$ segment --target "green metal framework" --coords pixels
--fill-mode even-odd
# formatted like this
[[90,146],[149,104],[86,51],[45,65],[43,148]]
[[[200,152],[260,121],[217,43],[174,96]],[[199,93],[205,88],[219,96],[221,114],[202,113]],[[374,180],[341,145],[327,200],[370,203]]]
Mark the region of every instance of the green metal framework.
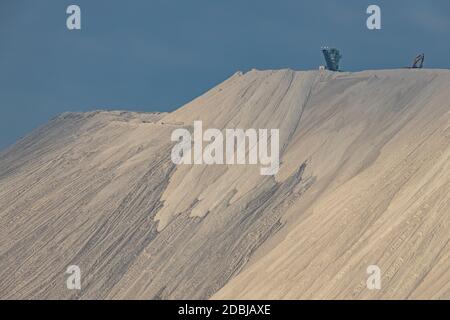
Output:
[[335,48],[331,48],[325,47],[322,50],[327,66],[327,69],[331,71],[339,71],[339,62],[342,57],[339,50]]

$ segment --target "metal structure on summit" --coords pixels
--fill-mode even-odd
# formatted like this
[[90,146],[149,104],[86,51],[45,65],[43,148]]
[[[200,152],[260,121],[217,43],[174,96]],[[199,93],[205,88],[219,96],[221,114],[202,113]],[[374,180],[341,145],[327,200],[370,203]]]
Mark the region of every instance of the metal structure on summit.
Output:
[[[339,67],[339,63],[342,56],[340,52],[337,48],[323,47],[322,46],[321,50],[324,56],[326,62],[326,66],[320,66],[319,69],[320,70],[341,71]],[[413,69],[422,69],[424,64],[425,56],[424,52],[414,58],[411,66],[404,68]]]
[[411,67],[412,69],[423,68],[423,62],[424,64],[425,55],[423,54],[419,54],[413,61],[413,63]]
[[339,68],[339,62],[342,57],[339,50],[335,48],[323,47],[322,48],[322,52],[324,56],[326,63],[327,67],[326,68],[331,71],[340,71]]

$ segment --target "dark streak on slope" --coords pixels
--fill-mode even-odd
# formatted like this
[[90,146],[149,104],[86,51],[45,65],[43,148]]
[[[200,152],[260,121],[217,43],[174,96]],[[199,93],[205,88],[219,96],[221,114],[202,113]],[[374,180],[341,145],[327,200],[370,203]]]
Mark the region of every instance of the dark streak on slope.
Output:
[[[118,289],[128,291],[127,298],[174,299],[205,299],[210,297],[233,277],[240,272],[255,251],[266,239],[274,234],[281,226],[280,220],[287,207],[307,190],[314,181],[313,177],[303,178],[306,163],[299,168],[297,173],[282,183],[274,183],[273,179],[267,178],[256,194],[245,196],[231,204],[229,202],[235,193],[231,192],[221,204],[215,208],[203,219],[188,217],[190,209],[176,217],[155,239],[145,251],[148,258],[135,265],[130,275],[135,283],[131,288],[120,285]],[[153,271],[140,276],[142,270],[149,270]]]

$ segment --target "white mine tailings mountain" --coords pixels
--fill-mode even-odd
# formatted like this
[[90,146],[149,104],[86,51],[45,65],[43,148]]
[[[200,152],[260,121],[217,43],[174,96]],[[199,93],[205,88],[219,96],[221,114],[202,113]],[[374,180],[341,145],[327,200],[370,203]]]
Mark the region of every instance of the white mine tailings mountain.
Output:
[[[450,299],[450,70],[409,70],[405,69],[346,73],[319,71],[300,72],[288,70],[239,72],[198,98],[172,113],[91,112],[62,114],[0,154],[0,298],[53,299],[300,299]],[[280,168],[275,176],[263,176],[256,165],[175,165],[171,160],[171,132],[177,128],[191,128],[195,120],[202,120],[204,128],[280,128]],[[68,265],[78,265],[81,270],[81,290],[67,290]],[[369,265],[377,265],[381,271],[381,290],[369,290],[366,286]]]

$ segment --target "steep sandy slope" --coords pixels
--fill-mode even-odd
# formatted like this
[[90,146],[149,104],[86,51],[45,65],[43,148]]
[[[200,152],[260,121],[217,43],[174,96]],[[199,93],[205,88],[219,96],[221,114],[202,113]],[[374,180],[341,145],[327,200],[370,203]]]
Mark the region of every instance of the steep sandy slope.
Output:
[[[304,197],[288,208],[286,215],[286,227],[282,235],[259,255],[260,259],[256,261],[217,294],[216,298],[450,298],[450,99],[449,90],[450,80],[448,72],[434,72],[384,71],[342,76],[318,86],[303,114],[299,129],[284,157],[285,164],[309,158],[312,174],[318,180]],[[382,290],[366,290],[366,268],[370,265],[378,265],[382,272]]]
[[[442,70],[399,70],[350,73],[275,71],[254,71],[239,73],[175,112],[168,114],[145,114],[100,112],[62,115],[0,154],[0,298],[353,298],[450,298],[450,72]],[[281,166],[276,177],[259,175],[259,165],[176,166],[170,161],[171,133],[175,128],[191,128],[194,120],[202,120],[205,128],[280,128]],[[72,264],[79,265],[82,271],[82,291],[67,291],[65,269]],[[382,290],[372,291],[366,288],[366,266],[374,264],[382,269]]]

